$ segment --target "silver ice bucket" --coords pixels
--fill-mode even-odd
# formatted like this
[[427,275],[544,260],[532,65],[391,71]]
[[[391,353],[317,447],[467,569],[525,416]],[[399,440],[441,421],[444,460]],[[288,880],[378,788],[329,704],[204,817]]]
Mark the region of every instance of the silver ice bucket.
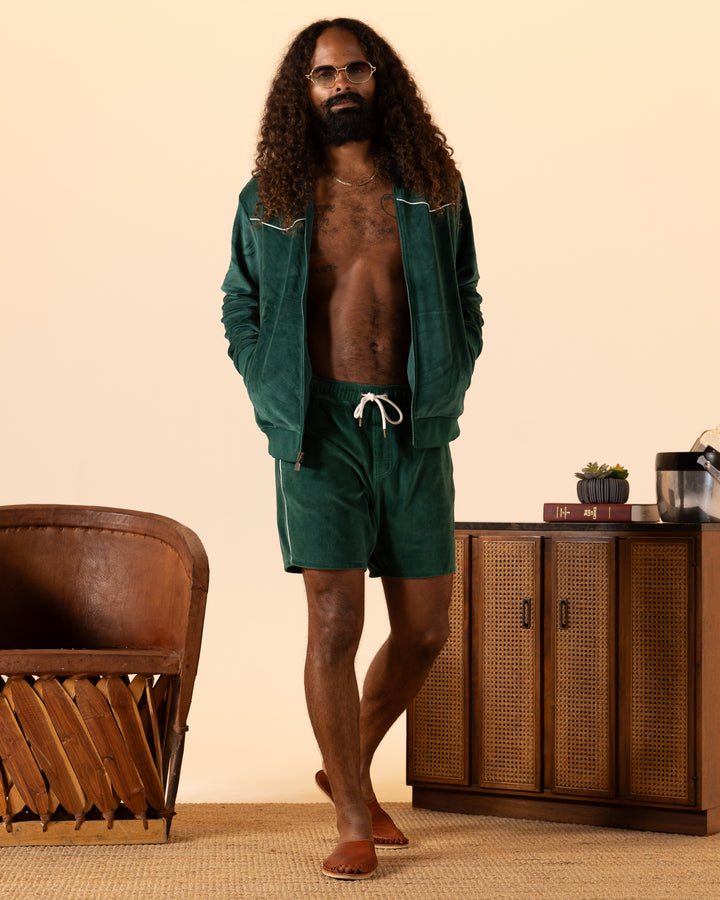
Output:
[[[711,473],[718,470],[707,465],[708,459],[703,465],[697,460],[704,458],[702,454],[694,452],[657,453],[656,458],[656,485],[659,517],[665,522],[674,523],[713,523],[720,522],[720,480]],[[705,458],[713,452],[706,451]]]

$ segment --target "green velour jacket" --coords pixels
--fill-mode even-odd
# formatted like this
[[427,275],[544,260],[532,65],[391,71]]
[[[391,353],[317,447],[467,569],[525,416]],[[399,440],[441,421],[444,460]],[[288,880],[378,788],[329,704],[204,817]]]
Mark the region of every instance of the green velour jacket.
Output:
[[[312,373],[306,338],[306,300],[313,217],[313,205],[286,228],[277,221],[262,221],[258,211],[257,183],[253,178],[242,191],[233,229],[231,263],[222,287],[225,296],[222,319],[229,344],[229,354],[244,380],[260,427],[267,436],[271,456],[293,462],[299,458]],[[476,290],[478,278],[471,220],[463,192],[460,203],[433,208],[423,199],[396,185],[394,193],[412,331],[407,375],[412,391],[412,432],[414,447],[441,446],[457,437],[464,399],[482,343],[481,299]]]

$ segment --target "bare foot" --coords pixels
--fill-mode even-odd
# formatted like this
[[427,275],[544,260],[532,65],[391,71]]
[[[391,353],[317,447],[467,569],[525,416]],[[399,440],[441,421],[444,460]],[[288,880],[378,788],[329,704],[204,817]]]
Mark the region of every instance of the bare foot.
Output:
[[[395,824],[390,816],[382,808],[374,797],[367,805],[371,813],[373,840],[376,845],[382,847],[390,849],[405,849],[409,844],[409,840]],[[332,791],[328,777],[325,771],[321,769],[315,775],[316,785],[333,801]]]
[[373,840],[360,840],[343,842],[339,843],[331,855],[323,861],[322,873],[331,878],[345,880],[359,880],[371,877],[377,867],[377,860]]

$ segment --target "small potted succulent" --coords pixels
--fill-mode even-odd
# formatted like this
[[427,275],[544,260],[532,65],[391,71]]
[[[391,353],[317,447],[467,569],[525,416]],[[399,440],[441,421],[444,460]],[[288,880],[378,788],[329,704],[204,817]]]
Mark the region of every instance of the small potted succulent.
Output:
[[579,500],[583,503],[625,503],[629,497],[628,470],[619,464],[612,467],[604,463],[599,465],[595,462],[590,462],[580,472],[574,473],[578,479],[577,492]]

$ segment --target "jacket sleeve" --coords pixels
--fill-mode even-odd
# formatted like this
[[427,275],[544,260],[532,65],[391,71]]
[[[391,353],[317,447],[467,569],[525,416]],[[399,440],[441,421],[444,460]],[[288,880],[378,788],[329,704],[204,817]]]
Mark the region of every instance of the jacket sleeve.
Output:
[[458,228],[456,256],[456,273],[465,326],[468,348],[474,361],[479,356],[483,346],[483,318],[480,308],[482,300],[476,289],[479,276],[477,267],[472,223],[463,184],[461,186],[462,194]]
[[225,295],[222,311],[222,321],[229,344],[228,353],[239,373],[244,377],[256,346],[260,327],[259,304],[259,256],[257,230],[253,228],[250,214],[245,207],[241,196],[233,228],[230,266],[222,286]]

